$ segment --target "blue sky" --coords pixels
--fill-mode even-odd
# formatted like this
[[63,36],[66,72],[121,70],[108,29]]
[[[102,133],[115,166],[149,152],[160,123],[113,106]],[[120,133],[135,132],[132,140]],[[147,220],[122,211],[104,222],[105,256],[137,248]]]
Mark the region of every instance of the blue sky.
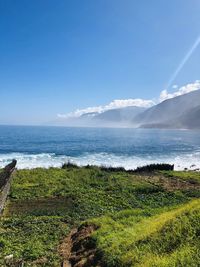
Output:
[[[149,1],[145,0],[136,1],[132,0],[36,0],[32,1],[22,0],[0,0],[0,96],[1,100],[0,113],[0,124],[38,124],[55,119],[58,113],[64,114],[80,108],[85,108],[93,106],[105,105],[116,99],[133,99],[137,98],[148,99],[158,98],[161,91],[165,88],[173,74],[187,53],[200,35],[200,0],[173,0],[165,1],[153,0]],[[174,91],[173,84],[180,86],[191,83],[200,78],[200,48],[198,45],[168,90],[169,94]]]

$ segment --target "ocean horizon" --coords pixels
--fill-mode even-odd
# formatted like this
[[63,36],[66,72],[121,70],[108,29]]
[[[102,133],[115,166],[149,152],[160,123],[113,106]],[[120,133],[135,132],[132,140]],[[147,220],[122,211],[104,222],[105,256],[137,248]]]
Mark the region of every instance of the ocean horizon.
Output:
[[200,138],[199,131],[191,130],[184,131],[180,130],[137,129],[131,128],[90,128],[43,126],[12,126],[0,125],[0,167],[4,167],[8,163],[14,158],[17,160],[19,169],[25,168],[50,167],[60,167],[64,163],[69,161],[81,166],[88,165],[123,167],[126,169],[134,169],[138,167],[153,163],[165,163],[174,164],[175,170],[192,169],[200,169]]

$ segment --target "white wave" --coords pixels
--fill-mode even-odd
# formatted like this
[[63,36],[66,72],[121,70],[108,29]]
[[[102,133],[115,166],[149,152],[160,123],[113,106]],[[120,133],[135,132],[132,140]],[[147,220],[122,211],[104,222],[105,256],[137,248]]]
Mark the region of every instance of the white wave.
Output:
[[125,155],[121,156],[113,154],[105,153],[93,153],[95,154],[87,153],[75,157],[62,155],[58,156],[54,154],[45,153],[37,154],[14,153],[6,154],[0,154],[0,167],[3,167],[7,164],[11,162],[11,160],[15,158],[17,161],[17,168],[22,169],[30,169],[38,167],[42,167],[46,168],[53,167],[61,167],[63,163],[70,161],[79,165],[84,166],[88,164],[93,165],[102,166],[100,165],[118,167],[123,167],[128,170],[129,169],[135,169],[136,167],[143,166],[148,164],[157,163],[165,163],[174,164],[176,170],[183,170],[184,168],[191,169],[200,169],[200,151],[197,151],[192,154],[175,155],[167,156],[159,156],[145,155],[144,157],[130,156]]

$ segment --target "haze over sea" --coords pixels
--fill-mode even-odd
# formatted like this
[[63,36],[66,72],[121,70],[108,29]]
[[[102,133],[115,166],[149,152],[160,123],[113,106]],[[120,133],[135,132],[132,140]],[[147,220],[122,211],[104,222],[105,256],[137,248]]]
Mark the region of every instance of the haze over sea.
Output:
[[140,166],[152,163],[166,163],[175,164],[175,169],[179,170],[184,168],[195,169],[200,168],[200,131],[194,131],[166,130],[144,129],[127,129],[123,128],[119,129],[114,128],[80,128],[21,126],[0,126],[0,167],[4,166],[14,158],[18,160],[18,168],[52,167],[51,166],[57,167],[61,166],[64,162],[70,161],[79,165],[88,165],[124,166],[127,169],[133,169]]

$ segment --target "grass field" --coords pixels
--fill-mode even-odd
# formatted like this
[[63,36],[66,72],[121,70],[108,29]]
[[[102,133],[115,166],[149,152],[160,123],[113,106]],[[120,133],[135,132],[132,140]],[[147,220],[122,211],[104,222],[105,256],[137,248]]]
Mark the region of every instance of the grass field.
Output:
[[[95,167],[86,167],[78,168],[74,166],[70,166],[65,169],[54,168],[46,169],[18,170],[14,175],[10,195],[2,218],[0,222],[0,266],[5,266],[4,256],[14,254],[14,263],[25,262],[25,266],[39,266],[58,267],[62,259],[59,253],[59,246],[71,229],[88,220],[100,227],[91,235],[93,239],[105,265],[112,266],[195,266],[198,245],[197,236],[200,231],[196,224],[198,223],[199,205],[198,201],[200,184],[200,174],[191,172],[160,172],[152,174],[131,174],[124,171],[111,171]],[[179,258],[190,265],[177,265]],[[180,246],[174,245],[178,241]],[[173,249],[169,250],[172,243]]]

